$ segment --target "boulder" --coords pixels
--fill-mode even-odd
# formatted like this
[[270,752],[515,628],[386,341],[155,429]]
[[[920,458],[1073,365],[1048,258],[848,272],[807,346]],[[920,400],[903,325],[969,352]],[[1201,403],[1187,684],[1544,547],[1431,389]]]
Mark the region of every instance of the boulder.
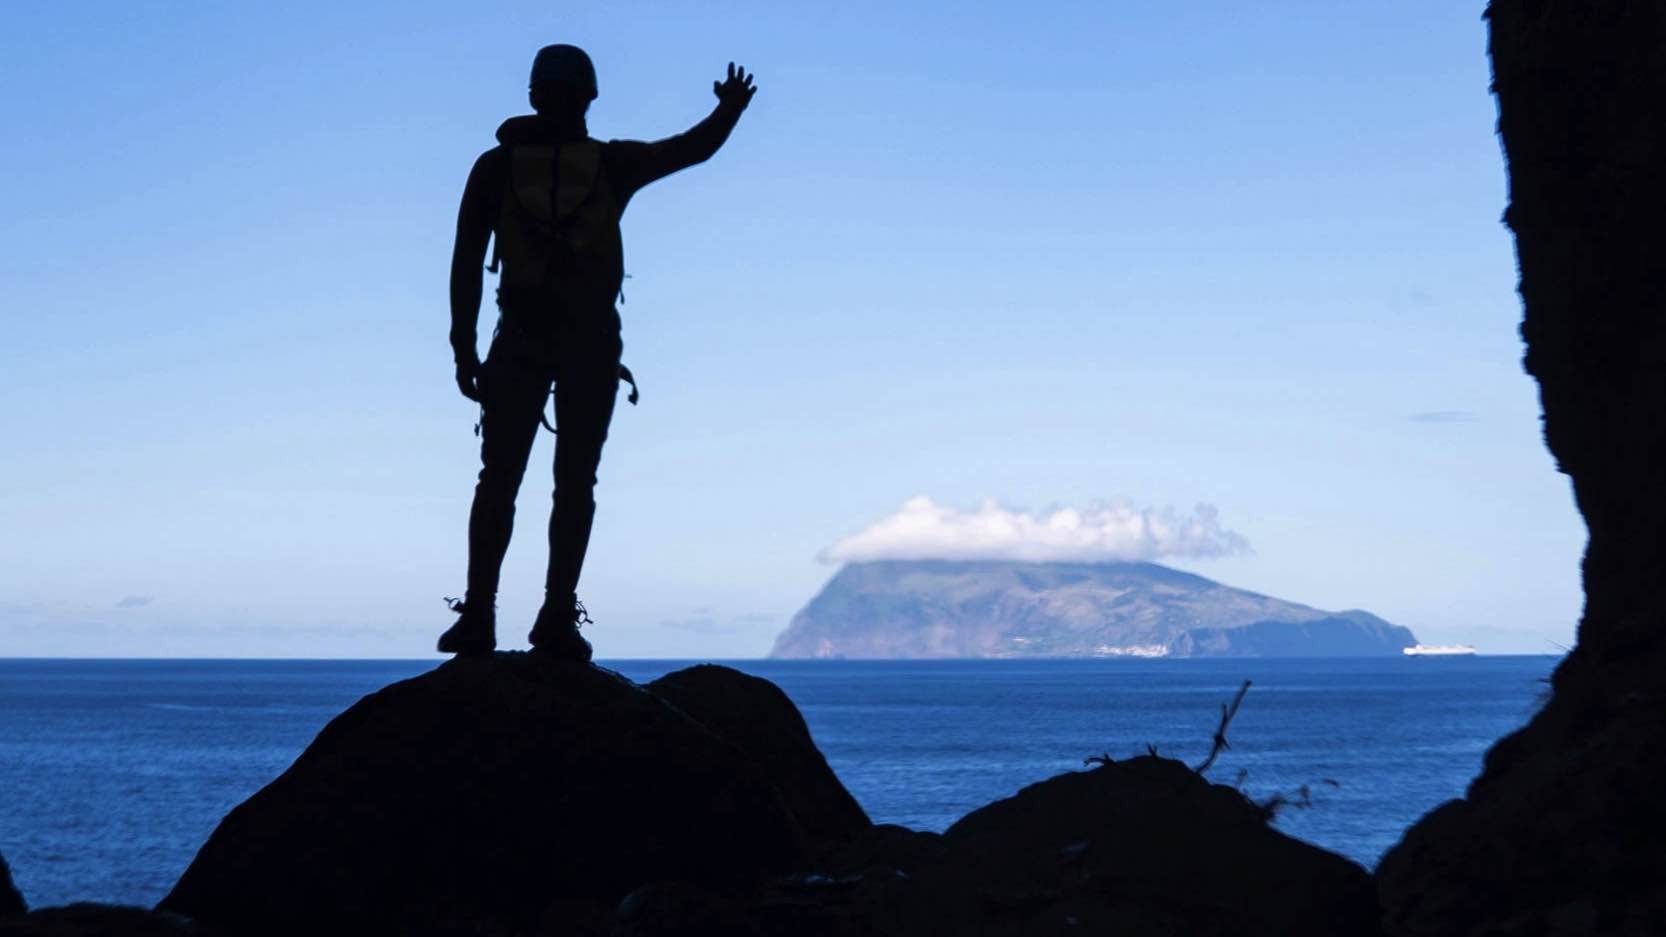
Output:
[[[548,909],[562,904],[611,907],[642,884],[675,880],[721,890],[806,866],[810,842],[788,799],[773,775],[849,798],[821,761],[790,702],[734,676],[709,671],[688,679],[666,679],[680,705],[601,668],[547,663],[523,653],[456,660],[367,696],[330,723],[286,773],[228,814],[159,908],[243,932],[428,932],[449,927],[530,930],[549,925]],[[766,730],[744,739],[725,704],[728,699],[752,703]],[[689,715],[704,712],[744,745],[761,738],[787,746],[755,757]],[[811,812],[809,826],[826,831],[858,819],[847,810]],[[796,764],[787,752],[816,754],[812,763]],[[702,686],[733,697],[706,698]]]
[[700,665],[673,672],[647,685],[648,691],[669,702],[720,737],[751,755],[782,793],[790,810],[813,843],[830,845],[852,838],[872,825],[867,815],[831,770],[812,738],[799,710],[779,687],[769,681],[717,665]]
[[12,915],[23,914],[26,910],[26,905],[22,896],[11,880],[9,868],[6,863],[3,856],[0,856],[0,918]]
[[1351,861],[1278,832],[1269,825],[1267,811],[1233,788],[1211,783],[1180,762],[1152,755],[1056,776],[968,814],[944,833],[947,861],[921,874],[972,897],[972,915],[1007,922],[1006,933],[1123,933],[1147,935],[1325,937],[1375,934],[1377,911],[1374,887],[1366,871]]

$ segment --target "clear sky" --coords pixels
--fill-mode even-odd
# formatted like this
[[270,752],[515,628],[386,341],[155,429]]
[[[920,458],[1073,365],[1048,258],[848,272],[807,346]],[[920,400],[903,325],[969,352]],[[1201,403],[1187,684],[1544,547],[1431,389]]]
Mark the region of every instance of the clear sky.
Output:
[[[1367,608],[1433,641],[1468,641],[1489,652],[1552,652],[1573,640],[1584,529],[1540,439],[1535,385],[1521,372],[1513,260],[1479,4],[1446,0],[983,3],[193,3],[17,1],[0,13],[0,259],[5,335],[0,358],[0,656],[423,656],[450,618],[440,598],[463,590],[465,522],[477,459],[473,408],[452,385],[445,290],[456,206],[467,170],[502,118],[525,110],[526,69],[540,44],[571,41],[591,51],[601,80],[589,127],[598,138],[656,138],[687,128],[712,107],[711,83],[732,59],[756,71],[761,92],[718,157],[641,192],[626,215],[625,357],[642,382],[642,405],[619,408],[602,465],[597,530],[583,587],[599,657],[755,657],[836,568],[817,557],[920,495],[949,510],[1033,512],[1206,505],[1250,549],[1167,561],[1224,582],[1324,608]],[[534,452],[500,603],[500,639],[516,647],[540,599],[551,437]]]

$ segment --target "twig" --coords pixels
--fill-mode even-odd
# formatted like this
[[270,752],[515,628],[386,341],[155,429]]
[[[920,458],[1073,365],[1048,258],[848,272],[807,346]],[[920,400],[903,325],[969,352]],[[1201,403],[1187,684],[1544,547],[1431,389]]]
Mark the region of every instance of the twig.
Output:
[[1310,787],[1303,785],[1292,794],[1287,794],[1283,792],[1276,792],[1270,797],[1256,804],[1266,821],[1271,822],[1284,807],[1294,807],[1300,809],[1305,809],[1312,806]]
[[[1310,786],[1303,784],[1293,793],[1276,792],[1268,798],[1255,804],[1267,822],[1272,822],[1282,808],[1288,807],[1303,809],[1311,808],[1314,804]],[[1340,788],[1340,783],[1333,779],[1325,778],[1318,783],[1334,788]]]
[[1227,727],[1239,708],[1252,682],[1246,679],[1229,705],[1222,703],[1220,723],[1213,737],[1212,749],[1207,758],[1192,770],[1199,775],[1205,773],[1214,763],[1221,752],[1230,747],[1226,735]]

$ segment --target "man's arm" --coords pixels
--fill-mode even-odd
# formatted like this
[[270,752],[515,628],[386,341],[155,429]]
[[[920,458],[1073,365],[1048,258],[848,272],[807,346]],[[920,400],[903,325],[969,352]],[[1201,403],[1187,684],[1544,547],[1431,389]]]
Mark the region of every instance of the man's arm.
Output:
[[726,79],[714,82],[713,90],[719,101],[713,112],[685,133],[651,143],[618,142],[614,144],[623,170],[617,183],[624,189],[622,195],[625,200],[638,189],[672,173],[709,159],[725,142],[755,93],[754,76],[729,62]]
[[479,367],[477,344],[477,327],[483,282],[482,270],[494,219],[490,194],[496,191],[492,184],[497,177],[495,150],[482,155],[471,170],[460,205],[450,279],[451,342],[456,365],[456,378],[460,391],[471,400],[479,400],[475,381]]

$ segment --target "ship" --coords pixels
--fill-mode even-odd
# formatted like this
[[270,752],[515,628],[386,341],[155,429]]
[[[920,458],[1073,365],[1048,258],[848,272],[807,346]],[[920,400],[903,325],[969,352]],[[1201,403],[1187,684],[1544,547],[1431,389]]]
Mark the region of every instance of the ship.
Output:
[[1478,652],[1475,647],[1468,645],[1426,645],[1419,644],[1403,648],[1402,653],[1408,656],[1441,656],[1474,655]]

